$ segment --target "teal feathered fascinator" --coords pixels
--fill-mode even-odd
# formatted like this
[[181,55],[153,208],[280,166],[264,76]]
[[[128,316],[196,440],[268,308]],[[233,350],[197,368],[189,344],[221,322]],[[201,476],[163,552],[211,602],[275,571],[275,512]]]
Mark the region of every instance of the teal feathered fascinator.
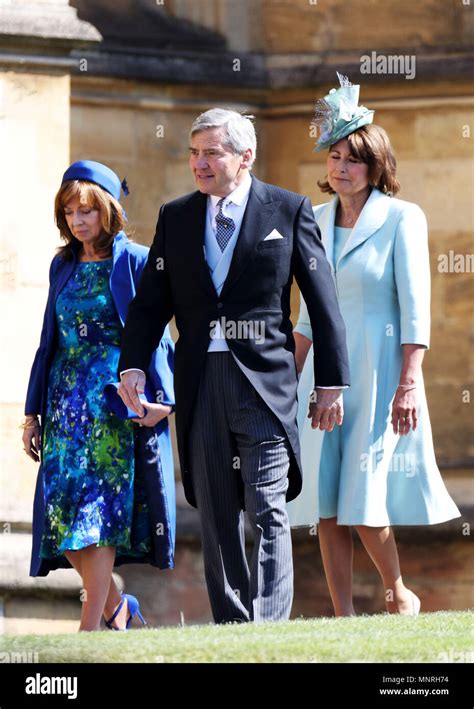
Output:
[[334,88],[323,98],[316,101],[315,116],[312,122],[319,130],[319,136],[315,146],[316,152],[330,147],[362,126],[372,123],[374,111],[358,105],[360,85],[353,85],[347,77],[336,71],[340,84],[339,90]]

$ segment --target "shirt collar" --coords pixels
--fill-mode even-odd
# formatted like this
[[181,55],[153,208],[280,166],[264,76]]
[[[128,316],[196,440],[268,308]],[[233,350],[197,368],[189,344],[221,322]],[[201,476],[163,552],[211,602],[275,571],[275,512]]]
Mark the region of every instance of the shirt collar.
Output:
[[[232,203],[240,206],[247,198],[251,188],[252,180],[248,170],[242,181],[230,194],[225,197],[225,203],[232,202]],[[214,195],[210,195],[211,204],[213,208],[217,208],[217,204],[221,197]]]

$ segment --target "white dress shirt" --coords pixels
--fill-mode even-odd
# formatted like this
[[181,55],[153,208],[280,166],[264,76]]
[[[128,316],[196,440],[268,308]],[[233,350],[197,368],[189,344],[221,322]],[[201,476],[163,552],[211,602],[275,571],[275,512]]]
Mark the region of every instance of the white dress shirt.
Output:
[[[247,170],[241,183],[226,197],[222,206],[223,215],[232,219],[235,226],[233,234],[222,253],[216,238],[216,217],[219,211],[218,203],[221,197],[213,195],[208,196],[207,207],[205,241],[205,258],[210,270],[210,274],[218,295],[220,294],[229,270],[234,250],[237,242],[249,197],[251,186],[251,177]],[[224,351],[229,351],[227,343],[221,329],[219,320],[213,331],[207,352]]]

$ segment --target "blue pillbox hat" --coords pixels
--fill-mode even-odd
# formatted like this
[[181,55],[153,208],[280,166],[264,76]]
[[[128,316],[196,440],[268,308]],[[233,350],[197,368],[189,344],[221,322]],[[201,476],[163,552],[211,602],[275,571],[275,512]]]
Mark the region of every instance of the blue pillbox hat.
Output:
[[77,180],[83,180],[92,182],[100,186],[112,195],[119,202],[121,193],[121,188],[126,196],[128,193],[128,187],[125,179],[121,182],[116,173],[104,164],[90,160],[81,160],[73,163],[66,171],[63,176],[61,185],[66,181]]

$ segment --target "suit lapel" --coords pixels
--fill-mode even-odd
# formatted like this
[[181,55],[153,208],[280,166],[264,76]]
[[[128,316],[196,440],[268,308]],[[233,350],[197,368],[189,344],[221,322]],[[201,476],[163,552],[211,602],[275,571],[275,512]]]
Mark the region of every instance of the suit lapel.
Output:
[[191,197],[189,205],[184,212],[185,217],[183,227],[184,233],[188,235],[189,245],[187,251],[188,251],[191,263],[196,263],[198,267],[198,272],[200,281],[203,288],[215,296],[216,292],[205,256],[205,238],[207,207],[207,195],[197,191]]
[[254,250],[257,243],[264,237],[267,223],[280,204],[280,201],[273,201],[270,193],[264,184],[252,175],[252,185],[250,190],[249,197],[240,231],[234,251],[228,274],[223,286],[221,297],[224,297],[238,280]]

